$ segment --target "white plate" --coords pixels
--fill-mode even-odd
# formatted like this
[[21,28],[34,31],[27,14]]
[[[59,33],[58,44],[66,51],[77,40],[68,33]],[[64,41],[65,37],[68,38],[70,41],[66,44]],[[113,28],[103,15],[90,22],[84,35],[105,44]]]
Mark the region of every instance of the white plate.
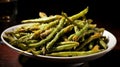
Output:
[[[113,34],[106,30],[104,31],[103,36],[106,36],[109,40],[108,45],[107,43],[108,47],[106,50],[96,53],[84,56],[69,57],[54,57],[41,55],[35,56],[31,53],[25,52],[11,45],[7,42],[4,40],[3,36],[5,36],[5,32],[12,31],[21,25],[16,25],[17,26],[13,26],[8,28],[2,32],[1,37],[2,41],[8,46],[12,49],[18,52],[19,53],[20,53],[27,56],[34,57],[38,59],[46,60],[49,61],[62,62],[66,62],[77,63],[87,61],[96,59],[104,55],[110,51],[114,48],[117,42],[117,40],[115,36]],[[22,25],[24,24],[20,24]]]

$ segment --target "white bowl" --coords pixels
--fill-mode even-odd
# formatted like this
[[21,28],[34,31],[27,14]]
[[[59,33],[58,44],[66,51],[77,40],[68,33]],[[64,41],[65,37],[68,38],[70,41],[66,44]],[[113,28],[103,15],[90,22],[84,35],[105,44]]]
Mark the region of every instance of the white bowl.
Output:
[[3,36],[5,36],[5,32],[12,31],[17,28],[17,27],[21,25],[22,24],[14,26],[13,26],[6,29],[2,32],[1,37],[2,41],[9,47],[14,50],[17,51],[17,52],[29,57],[33,57],[41,60],[53,62],[57,62],[70,63],[79,63],[88,61],[93,60],[94,60],[101,57],[110,51],[114,48],[117,42],[117,40],[115,36],[113,34],[106,30],[104,31],[103,36],[106,36],[109,40],[108,45],[107,43],[108,47],[107,49],[100,52],[95,53],[93,54],[82,56],[68,57],[54,57],[41,55],[35,56],[31,53],[26,52],[13,46],[6,41],[4,40]]

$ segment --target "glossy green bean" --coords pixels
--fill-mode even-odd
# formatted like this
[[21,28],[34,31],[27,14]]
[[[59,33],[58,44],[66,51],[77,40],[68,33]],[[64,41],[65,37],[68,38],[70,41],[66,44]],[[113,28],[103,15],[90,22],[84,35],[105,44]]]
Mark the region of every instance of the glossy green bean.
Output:
[[58,44],[58,45],[62,45],[69,44],[78,44],[79,46],[79,42],[73,41],[64,41],[59,43]]
[[75,44],[72,43],[67,44],[61,45],[60,45],[56,47],[55,46],[52,50],[52,52],[61,51],[71,50],[74,49],[72,50],[76,49],[76,47],[80,44],[73,43]]
[[49,35],[54,29],[55,28],[51,28],[46,30],[42,33],[40,34],[39,34],[41,39],[43,39]]
[[94,34],[89,37],[89,38],[85,40],[83,44],[80,45],[82,46],[80,46],[75,50],[82,50],[80,49],[84,48],[84,46],[85,46],[92,41],[96,39],[101,37],[102,36],[101,33],[94,33]]
[[21,23],[50,23],[48,22],[52,21],[56,19],[60,19],[62,17],[59,15],[54,15],[56,16],[45,17],[34,19],[22,20]]
[[86,23],[84,27],[78,32],[73,36],[72,40],[74,41],[78,41],[81,35],[88,29],[88,25],[90,24]]
[[105,40],[100,39],[99,41],[100,45],[103,49],[107,49],[108,46],[107,45],[104,41]]
[[45,28],[45,30],[50,29],[48,28],[55,27],[59,22],[59,20],[54,20],[56,21],[53,21],[49,23],[48,24]]
[[44,12],[39,12],[39,17],[41,17],[39,18],[48,17],[46,13]]
[[89,9],[88,5],[85,9],[74,15],[69,17],[71,20],[75,20],[80,18],[86,15]]
[[46,38],[41,40],[41,41],[37,43],[29,44],[29,47],[38,47],[43,45],[51,40],[56,33],[60,30],[61,30],[64,25],[65,18],[62,18],[59,22],[59,26],[58,24],[57,28],[54,29]]
[[94,51],[96,52],[92,51],[64,51],[62,52],[54,52],[50,54],[46,54],[49,56],[64,57],[68,57],[81,56],[92,54],[100,51]]
[[66,33],[72,30],[73,26],[74,25],[70,25],[62,29],[61,30],[61,31],[57,33],[53,39],[46,45],[46,49],[49,50],[50,50],[50,49],[59,38]]

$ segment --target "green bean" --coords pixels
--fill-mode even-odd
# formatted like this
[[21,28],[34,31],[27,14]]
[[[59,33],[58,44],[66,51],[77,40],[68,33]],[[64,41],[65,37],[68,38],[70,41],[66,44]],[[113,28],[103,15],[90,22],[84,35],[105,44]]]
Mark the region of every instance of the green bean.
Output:
[[26,44],[35,43],[39,41],[37,40],[31,39],[33,40],[28,40],[25,42]]
[[25,42],[31,39],[31,35],[33,34],[28,34],[24,36],[23,36],[18,39],[20,43],[21,42]]
[[66,51],[58,52],[54,52],[50,54],[45,54],[49,56],[64,57],[69,57],[78,56],[82,56],[92,54],[100,51],[94,51],[90,50],[92,51]]
[[33,36],[32,34],[31,39],[36,39],[40,37],[40,34],[46,30],[45,28],[47,28],[45,27],[49,25],[47,24],[41,24],[40,27],[40,29],[36,31],[34,31]]
[[43,39],[48,35],[55,29],[51,28],[49,29],[44,31],[43,33],[39,34],[41,39]]
[[94,21],[90,19],[86,19],[84,20],[78,20],[72,21],[73,24],[77,26],[77,27],[81,29],[82,28],[84,27],[85,23],[89,23],[89,24],[88,28],[92,28],[92,29],[96,27],[96,24],[90,24]]
[[18,39],[16,40],[8,42],[13,46],[15,46],[20,43],[21,43]]
[[87,39],[86,39],[84,43],[79,46],[76,50],[82,50],[80,49],[84,48],[84,46],[85,46],[92,41],[102,36],[101,35],[101,34],[97,32],[98,33],[95,33],[92,35]]
[[91,19],[85,19],[84,21],[88,22],[90,24],[94,21]]
[[52,50],[52,52],[60,51],[69,50],[76,49],[76,48],[79,44],[74,43],[73,45],[73,43],[69,43],[69,44],[60,45],[56,47],[55,46]]
[[[62,12],[62,14],[66,19],[66,21],[68,24],[73,24],[79,27],[80,28],[84,27],[83,26],[83,22],[86,22],[84,21],[79,21],[79,25],[78,22],[74,22],[77,20],[72,20],[68,17],[66,13]],[[68,22],[69,22],[70,23],[68,23]]]
[[94,30],[102,34],[103,34],[103,33],[105,29],[103,28],[94,28]]
[[70,25],[64,28],[59,32],[57,33],[53,40],[49,42],[46,46],[46,49],[49,50],[60,37],[66,33],[72,30],[73,26],[74,25]]
[[87,22],[86,25],[78,32],[73,36],[72,40],[74,41],[78,41],[79,40],[81,35],[87,30],[89,24]]
[[73,21],[72,23],[78,27],[80,29],[84,27],[86,21]]
[[107,48],[107,44],[103,41],[105,40],[100,39],[99,41],[100,45],[103,49],[106,49]]
[[51,22],[45,27],[45,31],[46,30],[57,25],[59,22],[59,20],[56,20]]
[[57,44],[61,45],[70,44],[78,44],[79,46],[79,42],[73,41],[64,41]]
[[[43,31],[46,31],[47,30],[48,31],[48,29],[58,24],[59,21],[58,20],[55,20],[55,21],[49,23],[49,24],[42,24],[40,25],[40,30],[37,31],[35,32],[34,32],[34,34],[31,36],[31,38],[36,39],[36,38],[41,37],[41,38],[45,36],[43,36],[41,37]],[[49,33],[47,32],[47,33]],[[52,30],[51,30],[52,31]],[[46,32],[45,32],[46,33]],[[41,35],[40,35],[41,34]]]
[[75,34],[71,34],[68,38],[69,41],[72,41],[72,39]]
[[36,51],[37,50],[31,50],[32,54],[37,56],[38,55],[43,55],[47,52],[46,51],[45,47],[41,47],[43,48]]
[[[81,28],[85,25],[83,24],[87,21],[83,20],[84,21],[79,20],[79,21],[75,19],[71,20],[73,19],[70,19],[70,17],[68,17],[66,13],[62,12],[62,16],[66,18],[66,22],[68,23],[69,21],[69,24],[73,24],[79,27],[80,28]],[[76,16],[77,16],[77,15],[76,14]]]
[[94,21],[91,19],[85,19],[83,20],[75,20],[73,23],[80,28],[84,27],[85,23],[89,23],[89,28],[95,28],[97,24],[90,24]]
[[96,33],[97,31],[91,29],[91,30],[86,31],[79,37],[82,38],[78,41],[83,42],[86,40],[85,37],[86,36]]
[[88,5],[85,9],[74,15],[69,17],[71,20],[75,20],[80,18],[81,17],[85,16],[87,13],[89,8]]
[[89,25],[88,28],[91,29],[95,28],[97,25],[98,24],[91,24],[92,21],[89,19],[85,19],[87,20],[76,20],[72,22],[73,24],[77,26],[77,27],[81,29],[82,28],[83,28],[86,22],[90,24]]
[[20,28],[15,29],[16,34],[17,33],[24,32],[31,32],[29,31],[33,32],[31,31],[40,29],[40,24],[38,23],[28,23],[30,24],[27,24],[23,25],[18,27]]
[[40,30],[36,30],[38,31],[34,31],[34,33],[32,33],[32,36],[31,34],[30,39],[37,39],[41,36],[39,35],[44,31]]
[[16,38],[20,38],[20,37],[30,34],[28,33],[20,32],[22,33],[16,33],[14,34]]
[[79,30],[77,26],[74,26],[74,30],[76,34]]
[[13,32],[8,32],[4,34],[7,36],[3,36],[5,40],[9,42],[13,42],[14,40],[18,40],[17,39],[13,34]]
[[41,46],[46,43],[49,42],[58,31],[61,30],[61,29],[64,25],[65,18],[61,18],[60,22],[59,20],[59,26],[58,24],[57,28],[54,29],[46,38],[41,40],[41,41],[37,43],[29,44],[29,47],[37,47]]
[[27,47],[29,48],[25,51],[28,52],[36,51],[36,48],[32,47],[32,48]]
[[94,29],[97,25],[98,24],[89,24],[89,28]]
[[39,12],[39,17],[43,18],[44,17],[48,17],[46,13],[42,12]]
[[31,53],[36,56],[39,55],[40,55],[44,52],[42,50],[38,50],[38,51],[31,50]]
[[90,42],[89,47],[90,50],[93,48],[94,42]]
[[19,44],[13,45],[23,50],[27,50],[29,48],[25,45],[27,44],[21,43],[17,43]]
[[48,26],[48,24],[46,22],[45,24],[41,24],[40,26],[40,30],[44,31],[46,26]]
[[59,15],[54,15],[56,16],[45,17],[33,19],[23,20],[22,19],[21,23],[47,23],[56,19],[60,19],[62,17]]

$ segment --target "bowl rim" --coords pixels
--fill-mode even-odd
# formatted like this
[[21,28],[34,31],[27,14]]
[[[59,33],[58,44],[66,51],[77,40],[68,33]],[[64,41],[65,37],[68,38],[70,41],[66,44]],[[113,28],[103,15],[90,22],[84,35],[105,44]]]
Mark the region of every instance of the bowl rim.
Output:
[[[81,56],[67,57],[59,57],[49,56],[41,55],[37,55],[37,57],[45,58],[58,59],[72,59],[83,58],[90,57],[102,54],[105,54],[112,50],[115,46],[117,42],[117,40],[115,36],[110,32],[106,30],[105,30],[103,34],[103,36],[106,36],[109,40],[108,44],[108,48],[105,50],[95,53],[87,55]],[[29,56],[33,56],[33,54],[22,50],[15,47],[11,45],[7,42],[5,41],[3,37],[5,32],[11,30],[15,30],[13,29],[22,25],[25,25],[23,24],[17,24],[19,25],[15,25],[7,28],[1,33],[1,39],[3,42],[4,43],[9,47],[22,54],[28,55]]]

